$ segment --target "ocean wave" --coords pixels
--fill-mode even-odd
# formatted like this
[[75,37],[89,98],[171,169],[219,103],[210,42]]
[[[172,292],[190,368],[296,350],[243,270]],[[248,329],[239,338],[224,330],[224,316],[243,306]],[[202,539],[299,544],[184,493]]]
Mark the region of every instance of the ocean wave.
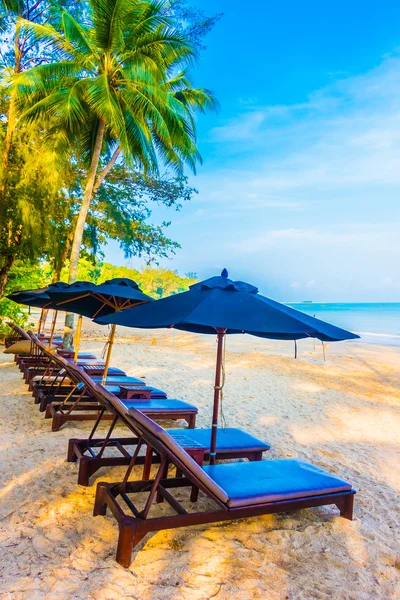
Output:
[[361,336],[366,336],[381,337],[396,338],[400,339],[400,334],[379,333],[375,332],[359,332],[358,330],[357,334]]

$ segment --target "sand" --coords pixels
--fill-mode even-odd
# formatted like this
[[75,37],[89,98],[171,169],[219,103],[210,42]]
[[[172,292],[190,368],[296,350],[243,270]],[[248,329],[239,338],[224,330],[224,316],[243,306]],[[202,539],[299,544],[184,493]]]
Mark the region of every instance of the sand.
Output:
[[[86,489],[76,485],[77,465],[65,462],[67,439],[88,433],[89,424],[67,425],[59,433],[50,433],[50,420],[45,420],[30,396],[14,363],[5,354],[0,354],[0,462],[0,599],[52,599],[229,600],[339,599],[370,600],[400,598],[399,490],[400,478],[400,348],[368,345],[357,342],[328,345],[326,363],[322,359],[321,344],[299,342],[299,359],[293,359],[293,343],[264,341],[242,335],[228,339],[225,389],[223,407],[227,426],[239,426],[273,445],[265,460],[277,457],[301,457],[350,481],[357,491],[354,522],[341,519],[334,507],[318,508],[285,515],[263,516],[242,521],[163,532],[147,536],[135,550],[131,569],[124,569],[114,562],[118,530],[112,517],[91,517],[96,481],[121,481],[124,468],[100,471],[94,485]],[[174,332],[140,332],[119,328],[112,363],[168,392],[168,396],[187,400],[199,406],[198,426],[210,426],[215,344],[214,338]],[[81,347],[99,354],[104,343],[105,329],[92,326]]]

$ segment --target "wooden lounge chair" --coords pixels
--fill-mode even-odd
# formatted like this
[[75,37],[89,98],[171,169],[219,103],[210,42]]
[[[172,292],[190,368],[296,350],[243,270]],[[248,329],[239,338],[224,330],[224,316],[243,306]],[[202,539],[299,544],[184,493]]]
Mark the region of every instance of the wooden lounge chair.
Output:
[[[58,354],[64,358],[71,358],[73,359],[75,355],[75,351],[73,350],[58,349],[56,354]],[[81,359],[96,359],[97,357],[93,353],[87,352],[80,352],[79,350],[78,354],[78,358]]]
[[[40,348],[45,357],[58,365],[59,372],[63,370],[73,384],[74,392],[61,403],[50,403],[46,408],[45,416],[52,419],[52,431],[57,431],[66,423],[70,421],[94,421],[98,423],[101,419],[114,420],[114,415],[106,412],[106,408],[93,397],[87,398],[92,380],[82,368],[48,351],[32,333],[31,335],[32,341]],[[160,399],[132,399],[128,401],[129,405],[133,405],[151,415],[154,419],[186,420],[189,427],[194,428],[198,411],[196,407],[180,400],[159,398]],[[73,398],[72,394],[78,392]]]
[[[185,450],[164,430],[146,416],[134,409],[130,409],[127,418],[132,419],[132,427],[137,429],[142,443],[152,447],[160,458],[160,465],[154,478],[148,481],[129,481],[129,477],[140,452],[135,451],[123,482],[114,484],[100,482],[97,486],[94,515],[105,515],[108,507],[120,526],[116,559],[124,567],[130,566],[133,548],[150,532],[235,519],[333,504],[339,508],[341,516],[351,520],[353,512],[353,500],[355,492],[350,484],[313,465],[295,459],[281,459],[252,462],[229,463],[203,466]],[[184,488],[192,489],[191,500],[196,500],[196,490],[200,489],[215,505],[215,510],[191,512],[169,490]],[[154,500],[158,502],[166,501],[176,514],[169,516],[149,516]],[[168,478],[167,469],[169,463],[175,466],[182,476]],[[146,494],[146,502],[142,508],[137,505],[137,495]]]
[[[12,335],[5,338],[5,346],[8,347],[17,341],[28,340],[30,339],[28,333],[19,326],[11,322],[7,322],[9,326],[13,331]],[[60,346],[62,342],[62,338],[58,335],[54,335],[52,340],[55,346]],[[40,339],[46,344],[47,344],[51,335],[41,334],[37,337]],[[17,361],[17,355],[16,356],[16,363]]]
[[[123,400],[123,404],[127,407],[133,406],[151,416],[155,419],[172,420],[185,420],[188,424],[188,428],[194,428],[198,411],[196,407],[190,404],[177,399],[163,398],[159,398],[135,399],[133,398],[129,400]],[[91,378],[76,365],[68,364],[66,369],[70,378],[75,381],[80,380],[78,381],[84,385],[84,389],[92,395],[94,401],[104,409],[104,414],[110,409],[103,404],[102,398],[93,395],[92,390],[96,385]],[[111,418],[115,419],[115,414]]]
[[[65,359],[69,362],[73,363],[73,358],[69,357],[63,357],[62,353],[50,351],[44,343],[32,332],[28,331],[27,334],[32,344],[32,356],[22,360],[20,369],[24,371],[24,378],[28,384],[39,375],[48,375],[48,366],[52,356],[58,356]],[[101,376],[105,368],[105,361],[87,353],[83,353],[82,357],[78,357],[77,364],[88,373]],[[110,366],[108,370],[110,375],[121,376],[127,375],[123,370]],[[52,370],[55,371],[55,366],[53,363]],[[27,361],[27,365],[22,364]]]
[[[90,477],[102,467],[129,465],[138,444],[139,436],[136,428],[132,426],[132,420],[125,417],[130,406],[138,406],[137,402],[123,402],[101,386],[92,381],[87,381],[86,385],[93,397],[116,417],[105,438],[97,439],[93,437],[97,428],[96,423],[88,439],[73,439],[69,440],[67,460],[71,462],[79,460],[78,484],[88,486]],[[270,449],[269,445],[239,429],[231,428],[220,431],[217,444],[217,459],[244,458],[257,461],[262,459],[262,454]],[[169,430],[170,435],[183,447],[195,449],[201,453],[202,459],[208,459],[210,450],[211,429],[196,429],[191,428]],[[140,456],[136,460],[144,465],[143,478],[148,479],[152,463],[159,462],[159,457],[149,445],[146,451],[145,457]],[[126,426],[130,432],[131,437],[117,438],[111,438],[112,431],[118,421]],[[106,451],[111,448],[119,454],[110,456]],[[146,413],[146,409],[141,409]]]
[[[64,378],[59,372],[54,375],[38,376],[31,381],[29,389],[35,399],[35,403],[40,403],[40,397],[42,394],[48,396],[60,394],[65,394],[69,393],[72,383],[67,377]],[[111,376],[106,379],[105,385],[113,385],[122,386],[125,388],[146,386],[146,383],[140,379],[127,376]],[[102,377],[94,377],[90,377],[95,381],[100,383],[102,381]]]
[[[31,342],[31,356],[20,358],[19,367],[23,374],[25,380],[30,386],[31,380],[40,375],[48,375],[48,369],[50,357],[49,349],[46,345],[46,342],[42,340],[36,335],[29,331],[25,333]],[[89,374],[97,375],[101,376],[105,368],[105,361],[96,357],[89,353],[83,353],[84,356],[78,357],[77,363]],[[110,366],[108,370],[110,375],[127,375],[120,369]],[[73,362],[73,358],[67,355],[66,360]],[[56,354],[62,357],[62,351]]]
[[[77,385],[71,382],[69,386],[62,385],[59,389],[55,385],[53,390],[46,390],[46,387],[38,391],[35,399],[35,403],[39,404],[40,412],[46,412],[46,418],[50,418],[54,411],[57,412],[58,409],[68,403],[74,402],[79,392]],[[118,386],[106,384],[105,388],[118,397],[127,402],[133,400],[168,400],[166,392],[157,388],[153,388],[152,386],[140,385],[126,387],[122,385]],[[97,402],[87,389],[82,399],[87,403],[97,404]],[[52,410],[46,410],[51,404]]]

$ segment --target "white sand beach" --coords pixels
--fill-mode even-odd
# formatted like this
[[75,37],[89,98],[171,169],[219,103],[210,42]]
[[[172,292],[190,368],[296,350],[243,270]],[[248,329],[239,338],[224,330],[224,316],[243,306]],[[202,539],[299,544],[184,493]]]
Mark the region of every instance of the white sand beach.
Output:
[[[294,360],[293,343],[264,341],[244,335],[228,338],[223,409],[227,426],[240,427],[270,443],[272,448],[264,460],[279,457],[300,457],[349,480],[357,491],[353,523],[339,517],[336,508],[329,507],[159,533],[147,536],[135,550],[131,567],[125,570],[115,562],[117,527],[113,517],[92,517],[96,481],[117,481],[123,478],[124,468],[103,470],[90,488],[77,486],[77,464],[65,462],[68,438],[85,436],[91,424],[67,425],[59,432],[52,434],[50,424],[39,411],[10,356],[0,354],[1,481],[0,492],[0,598],[5,600],[126,599],[153,600],[307,600],[311,599],[386,600],[400,598],[400,367],[400,348],[352,342],[328,345],[326,363],[322,359],[321,345],[308,341],[299,343],[299,358]],[[210,426],[215,355],[215,338],[169,331],[143,332],[118,328],[112,363],[166,391],[169,397],[185,399],[199,407],[198,427]],[[107,330],[87,323],[82,349],[101,353]],[[165,508],[155,505],[154,512]]]

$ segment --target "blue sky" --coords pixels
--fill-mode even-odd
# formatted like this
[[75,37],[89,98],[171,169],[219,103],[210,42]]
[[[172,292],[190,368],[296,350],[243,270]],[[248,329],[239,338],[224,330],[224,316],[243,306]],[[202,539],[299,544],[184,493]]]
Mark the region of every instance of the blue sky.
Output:
[[[199,147],[205,162],[191,182],[200,193],[177,214],[155,208],[153,222],[172,219],[169,234],[183,246],[174,258],[160,263],[181,273],[195,271],[200,278],[208,277],[226,266],[233,278],[251,281],[265,294],[283,301],[395,301],[400,299],[400,3],[393,1],[338,1],[334,3],[260,0],[244,3],[237,0],[202,0],[196,4],[209,13],[223,12],[224,16],[206,40],[207,47],[194,74],[195,83],[212,89],[221,103],[220,113],[198,118]],[[106,249],[106,259],[118,264],[142,265],[141,259],[126,262],[115,244]]]

